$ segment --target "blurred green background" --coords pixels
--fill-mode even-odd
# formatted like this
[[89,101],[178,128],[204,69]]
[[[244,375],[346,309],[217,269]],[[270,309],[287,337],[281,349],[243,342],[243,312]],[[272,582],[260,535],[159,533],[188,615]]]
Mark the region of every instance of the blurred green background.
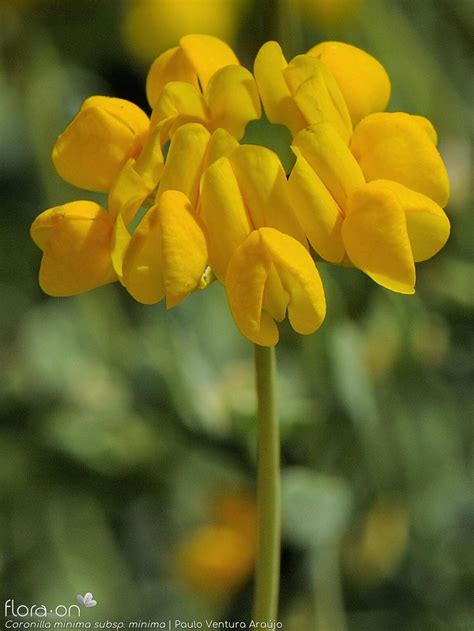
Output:
[[[17,604],[67,604],[91,590],[99,605],[83,614],[81,620],[250,619],[254,534],[255,434],[252,347],[235,329],[217,282],[173,311],[136,304],[117,284],[75,298],[53,299],[42,294],[36,282],[41,254],[29,239],[29,224],[42,209],[85,196],[56,176],[50,158],[52,144],[87,96],[108,94],[132,100],[146,109],[144,78],[153,58],[187,32],[210,32],[233,44],[242,62],[251,68],[256,51],[266,39],[279,39],[288,58],[325,39],[341,39],[362,47],[381,60],[392,78],[393,94],[389,109],[425,115],[434,122],[452,183],[452,199],[448,208],[453,230],[448,246],[434,259],[418,266],[417,295],[408,297],[387,292],[357,271],[320,265],[328,297],[328,317],[320,333],[303,339],[284,327],[278,351],[283,463],[284,529],[280,618],[288,631],[466,631],[474,629],[473,594],[474,570],[472,482],[473,284],[471,185],[473,1],[469,0],[194,0],[173,2],[166,0],[0,0],[0,281],[1,303],[0,354],[0,608],[9,597]],[[279,148],[285,140],[254,124],[246,137]]]

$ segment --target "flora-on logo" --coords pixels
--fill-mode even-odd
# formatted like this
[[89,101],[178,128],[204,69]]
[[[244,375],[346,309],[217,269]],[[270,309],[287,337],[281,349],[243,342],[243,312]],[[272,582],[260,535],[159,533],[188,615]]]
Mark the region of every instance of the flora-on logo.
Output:
[[72,604],[68,606],[60,604],[53,609],[48,607],[44,604],[37,604],[29,605],[21,604],[17,605],[13,599],[8,599],[4,604],[4,617],[7,618],[12,617],[16,618],[17,617],[23,618],[27,617],[31,618],[36,617],[46,617],[50,615],[61,617],[81,616],[81,612],[80,608],[77,604]]
[[80,605],[90,608],[88,607],[93,607],[97,605],[97,601],[93,598],[93,594],[91,592],[87,592],[84,596],[80,595],[81,594],[77,595],[77,601]]

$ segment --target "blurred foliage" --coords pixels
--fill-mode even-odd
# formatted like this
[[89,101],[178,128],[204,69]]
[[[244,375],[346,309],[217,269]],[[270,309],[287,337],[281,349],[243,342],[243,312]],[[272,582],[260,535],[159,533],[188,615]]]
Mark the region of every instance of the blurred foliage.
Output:
[[[390,294],[356,271],[320,265],[328,295],[328,319],[319,334],[303,339],[284,329],[278,350],[284,493],[284,538],[281,613],[287,631],[366,630],[468,631],[474,624],[472,607],[474,510],[471,500],[473,333],[471,173],[473,4],[468,0],[251,1],[189,2],[186,17],[162,17],[142,28],[135,17],[142,11],[182,10],[185,3],[72,0],[1,1],[0,8],[1,329],[0,522],[0,599],[51,604],[73,602],[76,594],[92,590],[100,605],[83,615],[130,619],[198,619],[208,616],[245,620],[250,617],[252,548],[251,510],[233,499],[253,490],[255,435],[252,350],[235,329],[218,284],[172,311],[136,304],[115,285],[72,299],[49,299],[36,287],[40,254],[28,237],[29,224],[41,209],[77,198],[77,192],[56,177],[49,156],[54,139],[90,94],[112,94],[145,105],[144,84],[147,58],[172,44],[182,30],[227,33],[247,65],[265,39],[280,39],[289,58],[323,39],[343,39],[366,49],[382,60],[393,80],[392,109],[424,114],[436,125],[454,189],[449,209],[454,232],[446,249],[435,259],[419,266],[416,297]],[[253,124],[246,135],[283,151],[288,141],[281,129]],[[216,566],[226,571],[218,598],[204,587],[216,580]],[[231,507],[216,509],[215,497],[227,497]],[[211,5],[227,15],[225,23],[211,14]],[[247,542],[240,554],[234,542],[240,537]]]

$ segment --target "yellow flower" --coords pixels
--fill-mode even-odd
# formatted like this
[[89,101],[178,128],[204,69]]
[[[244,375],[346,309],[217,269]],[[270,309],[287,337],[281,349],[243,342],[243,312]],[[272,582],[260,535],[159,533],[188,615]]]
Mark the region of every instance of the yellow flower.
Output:
[[371,587],[385,580],[396,572],[407,550],[410,522],[410,516],[407,506],[395,498],[386,497],[378,500],[371,506],[352,536],[347,542],[344,557],[344,566],[352,581],[367,587]]
[[193,588],[198,592],[208,597],[215,598],[230,594],[241,586],[250,575],[254,565],[255,559],[254,543],[248,541],[245,536],[235,529],[226,526],[216,525],[202,527],[193,533],[179,548],[177,554],[180,576]]
[[278,156],[273,152],[265,147],[250,145],[237,146],[230,154],[215,161],[204,173],[201,185],[201,216],[205,226],[208,241],[210,265],[219,280],[224,283],[228,264],[233,253],[254,229],[266,226],[272,227],[293,237],[306,246],[306,239],[293,210],[289,195],[286,176]]
[[231,310],[241,332],[253,342],[263,345],[274,345],[278,340],[278,330],[274,321],[283,321],[287,310],[291,324],[296,331],[305,334],[313,332],[321,325],[325,315],[325,298],[319,274],[306,248],[306,240],[290,203],[287,180],[278,157],[265,147],[247,145],[236,148],[231,154],[216,161],[204,172],[201,190],[201,214],[206,230],[210,264],[218,279],[225,284]]
[[188,35],[181,38],[180,46],[163,53],[153,64],[147,77],[147,94],[150,104],[153,108],[152,127],[159,127],[163,144],[183,124],[191,121],[201,123],[212,132],[219,128],[225,129],[237,139],[241,139],[249,121],[259,118],[261,114],[258,92],[253,75],[240,64],[232,50],[223,42],[214,37],[202,35]]
[[31,237],[43,252],[39,278],[40,285],[45,293],[55,296],[69,296],[87,291],[116,280],[110,256],[110,245],[112,237],[113,225],[105,210],[96,203],[87,201],[76,201],[44,211],[33,223],[31,229]]
[[[200,124],[190,123],[181,127],[172,138],[165,165],[158,130],[151,133],[138,158],[130,158],[122,168],[111,187],[108,199],[108,211],[90,202],[77,202],[46,211],[37,218],[32,227],[32,237],[44,252],[40,276],[40,283],[45,292],[54,295],[72,295],[118,279],[137,300],[149,304],[165,298],[168,309],[184,299],[188,293],[207,284],[207,251],[206,240],[197,212],[201,174],[206,167],[222,156],[232,152],[239,143],[222,128],[212,134]],[[141,206],[154,193],[156,201],[146,213],[135,231],[131,235],[129,227]]]
[[262,46],[255,60],[254,73],[267,117],[271,122],[286,125],[294,135],[301,130],[315,123],[322,121],[331,123],[345,141],[349,140],[352,133],[352,127],[368,114],[385,110],[390,96],[390,80],[383,66],[373,57],[359,48],[341,42],[328,41],[319,44],[311,49],[304,55],[297,56],[288,64],[277,42],[268,42]]
[[212,510],[215,523],[232,528],[243,534],[249,542],[254,542],[256,548],[257,534],[257,508],[255,498],[244,491],[231,491],[228,489],[222,489],[214,496],[212,504]]
[[307,54],[318,58],[330,71],[338,84],[347,106],[354,126],[363,118],[372,113],[384,111],[389,101],[391,88],[390,80],[383,66],[372,56],[366,52],[354,46],[345,43],[333,41],[327,41],[319,44],[310,49]]
[[134,298],[145,304],[152,304],[166,297],[167,308],[173,307],[181,301],[198,286],[207,264],[207,252],[205,236],[198,222],[188,198],[180,191],[166,191],[161,196],[159,202],[148,211],[133,235],[124,256],[123,265],[123,283]]
[[216,37],[205,35],[195,35],[191,34],[183,36],[180,40],[180,45],[164,52],[154,61],[148,73],[146,83],[146,91],[149,104],[153,108],[167,83],[176,81],[189,83],[197,88],[201,86],[204,91],[210,79],[217,71],[228,65],[239,65],[239,60],[233,51],[227,44]]
[[295,8],[301,13],[303,19],[314,24],[316,28],[334,29],[335,28],[339,30],[353,19],[359,12],[362,0],[292,0],[296,6]]
[[[215,160],[233,150],[238,142],[222,129],[211,135],[207,129],[198,123],[189,123],[179,128],[172,139],[164,168],[161,174],[154,205],[147,212],[131,236],[125,226],[134,218],[130,212],[127,217],[118,214],[115,235],[114,264],[121,281],[134,298],[146,304],[156,303],[165,296],[168,309],[182,301],[187,295],[205,283],[204,276],[208,261],[206,239],[197,212],[201,177],[203,170]],[[129,189],[124,186],[125,195],[120,202],[122,208],[137,209],[137,203],[128,204],[126,195]]]
[[437,136],[432,124],[426,118],[402,113],[378,113],[367,117],[361,121],[354,131],[350,146],[367,180],[386,179],[397,181],[412,189],[429,197],[442,207],[446,207],[449,197],[449,179],[443,162],[436,148]]
[[248,4],[247,0],[180,0],[176,2],[172,0],[151,1],[147,0],[132,0],[129,4],[123,25],[125,43],[134,56],[145,62],[151,61],[162,51],[188,33],[203,33],[216,36],[227,41],[232,41],[238,28],[239,19]]
[[382,286],[400,293],[413,293],[415,282],[415,263],[432,257],[443,247],[449,236],[449,221],[441,206],[446,205],[449,195],[449,182],[444,165],[436,148],[436,136],[430,123],[424,118],[401,113],[375,113],[364,118],[355,129],[349,149],[329,123],[321,123],[299,133],[294,139],[293,147],[297,160],[289,179],[289,187],[298,217],[312,246],[322,258],[335,263],[341,262],[345,257]]
[[271,40],[262,46],[255,59],[254,72],[259,91],[267,117],[273,123],[286,125],[293,135],[312,124],[322,119],[332,123],[345,141],[349,140],[352,130],[350,115],[340,89],[331,72],[315,55],[299,55],[288,64],[278,43]]
[[123,166],[129,158],[136,158],[142,150],[148,136],[150,124],[148,117],[140,108],[128,101],[111,97],[95,96],[87,99],[81,109],[55,143],[52,158],[57,171],[64,180],[80,188],[100,192],[107,192]]
[[295,331],[301,334],[310,334],[318,330],[325,318],[326,308],[324,291],[320,277],[313,260],[305,248],[296,240],[283,233],[271,228],[261,228],[252,232],[240,247],[234,253],[229,263],[225,284],[231,310],[237,325],[241,332],[254,343],[264,346],[274,346],[279,340],[278,329],[275,323],[284,320],[287,310],[290,323]]
[[185,582],[205,596],[221,598],[226,595],[230,595],[248,579],[254,567],[257,544],[257,511],[255,499],[241,491],[223,489],[213,499],[210,523],[197,529],[179,546],[177,551],[178,571]]

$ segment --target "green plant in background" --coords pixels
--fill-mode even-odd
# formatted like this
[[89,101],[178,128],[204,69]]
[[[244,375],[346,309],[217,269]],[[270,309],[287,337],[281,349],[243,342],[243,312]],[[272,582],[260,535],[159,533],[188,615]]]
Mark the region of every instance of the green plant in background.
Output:
[[[108,209],[89,201],[76,201],[47,210],[34,221],[30,234],[43,252],[40,274],[40,287],[53,296],[73,295],[118,280],[137,301],[152,305],[165,297],[167,309],[176,306],[194,291],[208,288],[215,277],[225,286],[230,309],[240,331],[254,344],[258,406],[258,534],[254,617],[264,623],[277,618],[280,545],[279,423],[276,407],[274,348],[280,338],[277,326],[287,315],[294,331],[310,335],[320,327],[326,314],[326,300],[319,272],[309,252],[308,240],[318,257],[326,261],[359,268],[379,284],[398,293],[414,294],[415,263],[432,257],[447,243],[450,227],[443,209],[449,198],[449,180],[436,146],[437,136],[430,122],[421,116],[385,112],[391,85],[383,67],[372,57],[358,48],[337,42],[322,43],[287,63],[276,41],[262,46],[255,61],[255,77],[240,65],[233,51],[219,39],[201,34],[182,37],[179,46],[162,54],[152,65],[147,82],[147,93],[152,112],[151,118],[127,100],[102,97],[89,98],[54,146],[53,159],[59,174],[78,187],[108,193]],[[296,161],[287,178],[278,156],[264,145],[239,145],[248,123],[260,117],[260,97],[269,121],[290,128]]]

